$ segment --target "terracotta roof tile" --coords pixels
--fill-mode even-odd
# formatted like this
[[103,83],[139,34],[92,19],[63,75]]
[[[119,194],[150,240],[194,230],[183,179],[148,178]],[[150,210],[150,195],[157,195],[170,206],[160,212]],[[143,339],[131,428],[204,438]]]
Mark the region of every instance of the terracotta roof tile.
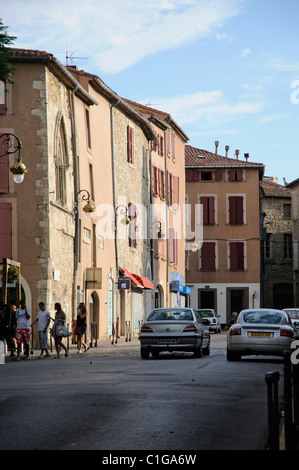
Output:
[[288,188],[284,186],[279,184],[272,178],[268,177],[264,177],[263,181],[262,182],[262,186],[263,192],[265,197],[291,197],[291,190]]
[[202,149],[195,148],[189,145],[185,145],[185,166],[188,167],[198,167],[196,168],[205,167],[213,168],[218,167],[254,167],[262,169],[265,167],[262,163],[258,163],[237,159],[225,157]]

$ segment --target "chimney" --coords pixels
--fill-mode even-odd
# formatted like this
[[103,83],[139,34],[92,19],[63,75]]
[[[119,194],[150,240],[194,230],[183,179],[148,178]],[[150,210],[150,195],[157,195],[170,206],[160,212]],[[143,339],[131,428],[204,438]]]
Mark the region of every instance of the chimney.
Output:
[[236,149],[235,152],[236,158],[238,161],[239,157],[239,150]]
[[229,147],[227,144],[225,147],[226,154],[226,158],[228,158],[228,155]]
[[215,153],[217,156],[218,152],[219,141],[215,141]]
[[249,153],[245,153],[244,156],[246,160],[247,161],[248,161],[249,155]]

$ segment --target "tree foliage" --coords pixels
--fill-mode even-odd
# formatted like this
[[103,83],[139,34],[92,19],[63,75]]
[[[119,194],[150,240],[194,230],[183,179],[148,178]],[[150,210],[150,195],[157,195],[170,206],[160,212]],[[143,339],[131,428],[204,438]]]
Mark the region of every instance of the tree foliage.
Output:
[[7,32],[8,27],[4,26],[1,17],[0,19],[0,80],[6,83],[13,83],[11,76],[14,72],[15,68],[10,65],[9,61],[10,51],[7,47],[11,45],[17,37],[9,36]]

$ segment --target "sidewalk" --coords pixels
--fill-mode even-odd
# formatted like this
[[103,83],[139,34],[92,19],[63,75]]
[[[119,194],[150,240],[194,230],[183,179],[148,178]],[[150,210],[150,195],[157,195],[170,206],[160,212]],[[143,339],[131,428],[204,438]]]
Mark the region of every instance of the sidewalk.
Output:
[[[88,349],[86,353],[82,352],[81,354],[78,353],[77,344],[71,344],[71,341],[70,341],[68,353],[68,358],[76,357],[80,357],[110,355],[117,355],[127,353],[133,354],[140,355],[140,344],[137,336],[131,337],[131,341],[126,341],[124,337],[118,338],[114,340],[113,345],[111,340],[98,340],[96,348],[94,345]],[[30,351],[29,360],[38,359],[40,355],[40,348],[35,349]],[[52,352],[49,345],[48,351],[53,359],[56,355],[56,352],[54,342],[52,342]],[[16,360],[16,356],[11,358],[9,350],[5,355],[5,362],[8,362]],[[65,358],[63,349],[61,353],[61,358]],[[21,353],[21,360],[25,359],[23,353]],[[67,341],[64,341],[65,346]]]

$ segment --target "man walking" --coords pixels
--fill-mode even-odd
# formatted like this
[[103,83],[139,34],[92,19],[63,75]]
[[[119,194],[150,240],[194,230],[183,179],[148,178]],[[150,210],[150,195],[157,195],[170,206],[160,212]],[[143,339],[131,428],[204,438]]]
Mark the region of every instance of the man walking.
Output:
[[45,357],[49,357],[50,355],[47,348],[47,335],[48,329],[50,322],[50,313],[46,308],[44,304],[44,302],[40,302],[39,305],[39,309],[40,309],[36,317],[36,320],[31,324],[32,328],[38,321],[38,331],[39,343],[41,351],[39,357],[41,360],[44,356],[43,357],[43,352],[45,352]]

